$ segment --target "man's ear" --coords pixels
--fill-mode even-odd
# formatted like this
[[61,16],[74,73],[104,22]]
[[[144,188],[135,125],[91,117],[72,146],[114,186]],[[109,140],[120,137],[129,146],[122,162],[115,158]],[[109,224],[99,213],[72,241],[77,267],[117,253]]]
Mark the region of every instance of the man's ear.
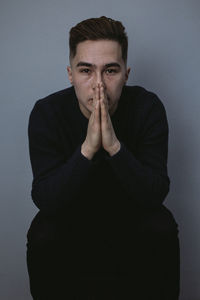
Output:
[[129,68],[131,67],[127,68],[125,75],[125,85],[128,79],[131,68]]
[[73,85],[73,81],[72,70],[70,66],[67,66],[68,78],[71,84]]

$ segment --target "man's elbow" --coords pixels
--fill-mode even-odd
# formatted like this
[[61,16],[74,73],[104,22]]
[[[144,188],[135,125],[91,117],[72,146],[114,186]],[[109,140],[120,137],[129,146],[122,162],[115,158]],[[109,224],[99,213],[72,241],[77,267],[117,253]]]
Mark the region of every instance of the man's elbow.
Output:
[[152,201],[153,205],[158,206],[162,205],[165,200],[165,199],[169,192],[170,188],[170,181],[168,177],[162,178],[164,177],[158,177],[154,185],[152,193]]
[[52,203],[52,198],[49,194],[44,192],[41,187],[41,186],[36,185],[32,187],[31,194],[32,199],[37,208],[45,214],[50,216],[55,214],[56,209]]

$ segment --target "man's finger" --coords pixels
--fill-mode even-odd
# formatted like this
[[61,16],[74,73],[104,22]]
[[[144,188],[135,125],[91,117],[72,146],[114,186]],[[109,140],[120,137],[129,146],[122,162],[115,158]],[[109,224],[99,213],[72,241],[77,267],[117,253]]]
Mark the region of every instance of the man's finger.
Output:
[[107,110],[103,99],[100,100],[101,110],[101,121],[108,122],[109,118],[108,119],[109,115],[108,117],[108,111]]
[[100,98],[100,86],[98,83],[96,86],[96,100],[99,100]]
[[95,107],[95,112],[94,121],[98,124],[100,124],[100,103],[99,105],[100,100],[97,100]]
[[102,99],[105,105],[105,108],[108,112],[108,103],[107,96],[105,92],[105,89],[103,83],[101,83],[100,86],[100,99]]
[[96,105],[97,101],[99,98],[99,96],[98,85],[96,85],[93,90],[93,109],[95,110]]

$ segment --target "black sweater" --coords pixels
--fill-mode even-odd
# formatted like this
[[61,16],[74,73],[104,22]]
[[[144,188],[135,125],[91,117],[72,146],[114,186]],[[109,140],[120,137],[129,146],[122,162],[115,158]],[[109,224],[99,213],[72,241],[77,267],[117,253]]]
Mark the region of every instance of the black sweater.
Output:
[[[117,137],[121,144],[121,148],[115,155],[111,156],[102,148],[94,155],[93,160],[89,160],[81,154],[81,146],[85,139],[87,133],[88,119],[81,113],[73,86],[63,90],[37,101],[30,115],[28,131],[29,139],[30,158],[33,172],[32,199],[40,211],[37,218],[41,219],[48,219],[50,226],[55,226],[55,220],[64,220],[69,227],[62,226],[62,228],[72,228],[78,232],[82,228],[99,228],[112,229],[125,224],[133,218],[133,214],[140,209],[155,209],[161,206],[169,190],[169,179],[167,173],[168,127],[165,109],[162,103],[156,95],[139,86],[124,86],[117,109],[111,119]],[[34,235],[41,234],[41,228],[35,225]]]

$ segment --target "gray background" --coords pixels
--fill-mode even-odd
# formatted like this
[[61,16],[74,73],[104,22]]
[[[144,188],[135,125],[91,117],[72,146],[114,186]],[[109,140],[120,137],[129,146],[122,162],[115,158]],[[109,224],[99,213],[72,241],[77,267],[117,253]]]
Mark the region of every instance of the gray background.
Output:
[[69,85],[65,68],[68,63],[68,30],[81,20],[91,17],[106,15],[122,21],[126,27],[129,38],[129,58],[128,63],[132,69],[128,84],[141,85],[158,94],[166,107],[170,129],[169,152],[169,174],[171,178],[171,190],[165,202],[166,206],[171,209],[179,225],[181,250],[181,300],[195,300],[200,299],[200,265],[199,260],[200,246],[199,227],[200,223],[199,210],[200,175],[199,171],[200,153],[199,125],[200,104],[199,100],[200,84],[200,0],[145,0],[98,1],[64,0],[42,0],[38,1],[22,0],[5,0],[0,2],[0,86],[1,103],[0,108],[0,146],[1,156],[0,168],[1,172],[0,185],[0,299],[4,300],[13,299],[17,300],[30,299],[25,257],[26,241],[26,233],[32,219],[37,211],[31,200],[30,193],[32,177],[28,152],[27,128],[29,114],[36,100]]

